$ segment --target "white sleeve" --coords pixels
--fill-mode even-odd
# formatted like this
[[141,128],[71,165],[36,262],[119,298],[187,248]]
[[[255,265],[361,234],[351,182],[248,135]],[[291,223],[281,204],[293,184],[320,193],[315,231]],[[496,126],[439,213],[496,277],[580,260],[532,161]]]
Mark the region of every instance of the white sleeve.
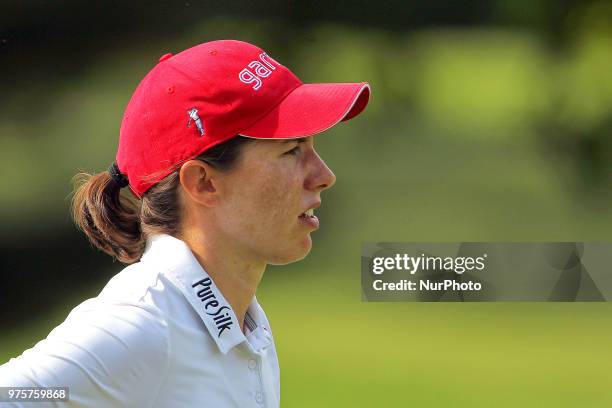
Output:
[[0,367],[0,386],[43,387],[69,386],[69,401],[57,403],[14,403],[14,407],[28,406],[93,407],[147,407],[153,404],[166,374],[169,358],[169,344],[167,326],[160,312],[155,307],[130,304],[103,304],[95,299],[91,299],[73,310],[64,323],[55,328],[46,339]]

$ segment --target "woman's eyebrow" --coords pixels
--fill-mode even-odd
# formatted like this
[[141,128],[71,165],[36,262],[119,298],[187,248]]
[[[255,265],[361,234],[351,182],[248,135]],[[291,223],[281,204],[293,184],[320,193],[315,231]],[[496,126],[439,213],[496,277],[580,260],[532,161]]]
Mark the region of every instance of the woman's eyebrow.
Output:
[[303,143],[307,142],[308,138],[306,137],[304,138],[300,138],[286,139],[281,142],[284,145],[288,143],[295,142],[299,143]]

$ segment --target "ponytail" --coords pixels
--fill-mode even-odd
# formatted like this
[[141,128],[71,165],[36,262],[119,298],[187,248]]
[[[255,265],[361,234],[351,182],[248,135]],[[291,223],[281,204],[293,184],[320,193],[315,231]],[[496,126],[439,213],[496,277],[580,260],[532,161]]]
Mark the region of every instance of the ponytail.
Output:
[[108,171],[92,175],[84,173],[77,174],[74,179],[75,183],[75,190],[72,200],[72,216],[78,228],[83,231],[94,246],[124,263],[133,263],[140,258],[144,249],[145,241],[141,230],[139,213],[140,209],[136,201],[126,195],[122,194],[121,188],[111,177]]
[[[94,246],[124,263],[134,263],[142,257],[147,237],[157,234],[168,234],[176,237],[180,236],[181,216],[181,209],[178,191],[180,183],[179,172],[175,171],[153,186],[139,200],[126,189],[121,190],[121,184],[114,180],[108,170],[94,175],[83,173],[78,174],[74,177],[75,187],[72,203],[72,216],[77,227],[84,232]],[[230,171],[238,160],[243,147],[255,139],[237,136],[208,150],[195,158],[223,171]]]

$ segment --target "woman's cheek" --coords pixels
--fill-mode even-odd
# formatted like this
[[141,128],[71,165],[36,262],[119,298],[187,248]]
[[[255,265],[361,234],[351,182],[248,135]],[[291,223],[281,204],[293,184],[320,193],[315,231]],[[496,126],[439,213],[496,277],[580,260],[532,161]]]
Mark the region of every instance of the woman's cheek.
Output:
[[295,173],[295,169],[284,161],[273,165],[261,166],[252,172],[249,178],[257,182],[249,183],[245,187],[245,191],[241,194],[242,198],[248,197],[246,211],[253,213],[259,224],[264,226],[269,231],[279,228],[283,229],[284,221],[288,222],[291,215],[297,217],[300,204],[300,182]]
[[260,209],[262,213],[262,218],[271,220],[272,221],[277,220],[288,212],[287,206],[285,202],[287,199],[286,190],[284,193],[283,189],[271,188],[263,188],[259,195],[261,198]]

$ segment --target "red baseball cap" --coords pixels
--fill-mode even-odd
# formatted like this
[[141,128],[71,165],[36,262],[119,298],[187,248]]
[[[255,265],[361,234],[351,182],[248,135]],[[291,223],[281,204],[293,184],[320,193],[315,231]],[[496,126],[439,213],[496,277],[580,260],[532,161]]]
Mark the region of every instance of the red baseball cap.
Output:
[[205,151],[238,135],[266,139],[306,137],[325,131],[339,122],[350,119],[363,111],[369,101],[370,89],[368,82],[304,84],[288,69],[276,61],[260,48],[245,42],[233,40],[220,40],[201,44],[174,55],[166,53],[138,85],[127,106],[121,126],[119,143],[115,167],[128,179],[131,190],[140,197],[152,186],[177,169],[186,161],[192,159]]

